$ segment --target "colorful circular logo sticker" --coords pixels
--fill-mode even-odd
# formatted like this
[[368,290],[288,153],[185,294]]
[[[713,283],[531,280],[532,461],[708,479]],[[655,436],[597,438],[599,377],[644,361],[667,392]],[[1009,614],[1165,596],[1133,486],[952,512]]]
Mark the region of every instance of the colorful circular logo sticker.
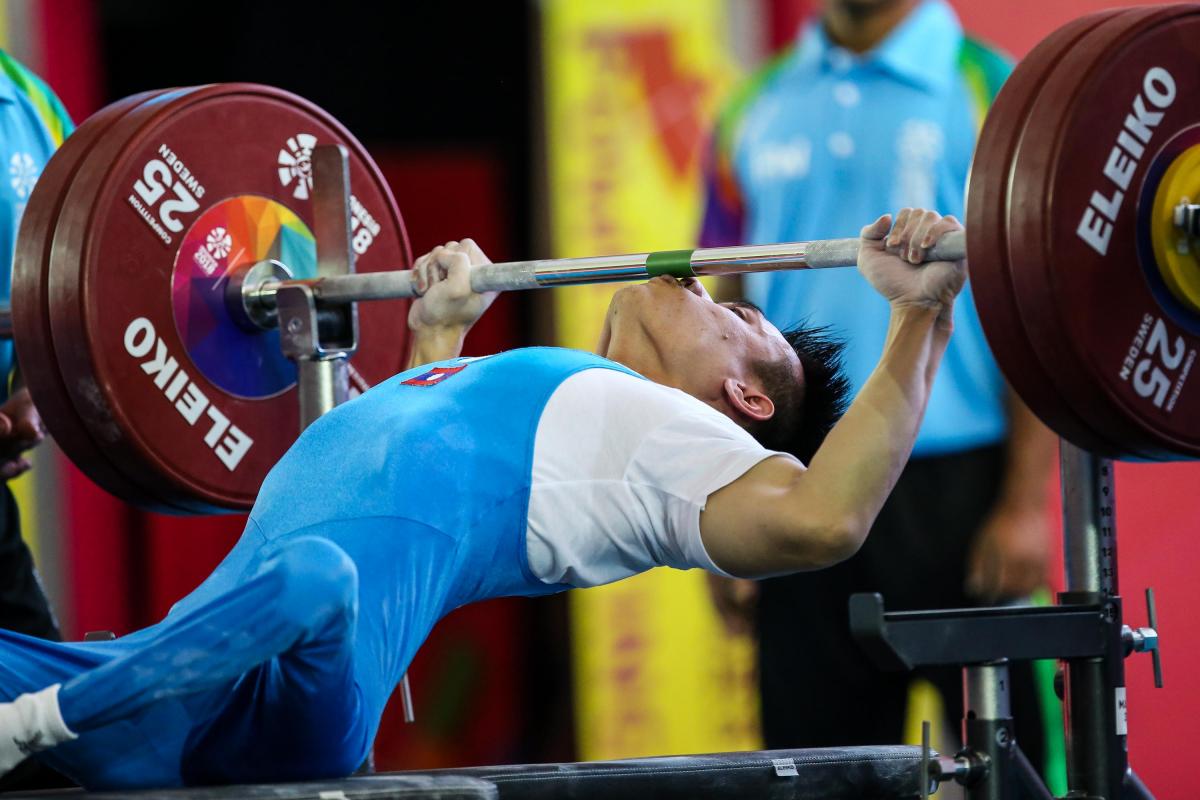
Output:
[[230,274],[269,258],[285,264],[296,279],[316,277],[315,237],[299,217],[281,203],[256,195],[243,195],[223,200],[200,216],[187,233],[178,251],[172,279],[173,307],[177,329],[191,359],[207,379],[232,394],[248,398],[270,397],[291,387],[296,382],[295,366],[282,354],[278,330],[249,332],[235,323],[226,309],[225,291]]

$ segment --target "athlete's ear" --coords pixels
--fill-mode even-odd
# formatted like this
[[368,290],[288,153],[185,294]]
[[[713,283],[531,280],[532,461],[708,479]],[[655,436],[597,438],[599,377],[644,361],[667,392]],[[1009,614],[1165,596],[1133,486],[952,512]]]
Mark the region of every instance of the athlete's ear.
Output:
[[722,385],[723,395],[730,406],[740,416],[751,422],[762,422],[771,418],[775,411],[774,403],[761,389],[732,377],[726,377]]

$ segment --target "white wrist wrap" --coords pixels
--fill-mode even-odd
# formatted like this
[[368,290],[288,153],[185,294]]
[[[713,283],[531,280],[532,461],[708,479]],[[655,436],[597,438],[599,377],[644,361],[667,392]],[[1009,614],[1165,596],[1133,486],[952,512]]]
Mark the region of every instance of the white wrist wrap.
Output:
[[62,742],[76,739],[77,735],[68,728],[62,717],[58,701],[58,694],[61,684],[54,684],[40,691],[21,695],[11,703],[18,716],[21,731],[19,745],[24,753],[32,753],[47,749]]

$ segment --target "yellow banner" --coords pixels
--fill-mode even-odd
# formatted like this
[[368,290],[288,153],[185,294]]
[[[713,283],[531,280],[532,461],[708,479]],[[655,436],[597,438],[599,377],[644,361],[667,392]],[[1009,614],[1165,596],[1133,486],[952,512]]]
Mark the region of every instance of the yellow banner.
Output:
[[[543,0],[543,46],[549,198],[554,255],[564,257],[693,247],[701,212],[700,155],[719,100],[738,75],[731,51],[725,0]],[[581,758],[594,759],[745,749],[760,746],[751,644],[724,636],[707,597],[704,574],[663,569],[608,587],[572,593],[577,732]],[[589,350],[594,346],[613,288],[591,286],[556,289],[553,293],[555,327],[561,345]]]

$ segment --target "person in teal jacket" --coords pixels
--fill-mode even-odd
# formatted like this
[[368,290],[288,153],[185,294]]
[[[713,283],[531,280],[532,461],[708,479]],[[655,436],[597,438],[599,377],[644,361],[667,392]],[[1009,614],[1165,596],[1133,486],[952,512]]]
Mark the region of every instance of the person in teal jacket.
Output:
[[[18,509],[7,482],[31,468],[24,453],[43,439],[44,432],[37,412],[15,366],[12,339],[0,339],[0,481],[4,482],[0,492],[0,577],[0,628],[56,640],[60,638],[58,625],[46,599],[28,549],[21,536]],[[0,267],[0,303],[7,307],[10,301],[12,265],[19,223],[32,190],[47,161],[74,127],[62,104],[45,83],[7,53],[0,50]]]

